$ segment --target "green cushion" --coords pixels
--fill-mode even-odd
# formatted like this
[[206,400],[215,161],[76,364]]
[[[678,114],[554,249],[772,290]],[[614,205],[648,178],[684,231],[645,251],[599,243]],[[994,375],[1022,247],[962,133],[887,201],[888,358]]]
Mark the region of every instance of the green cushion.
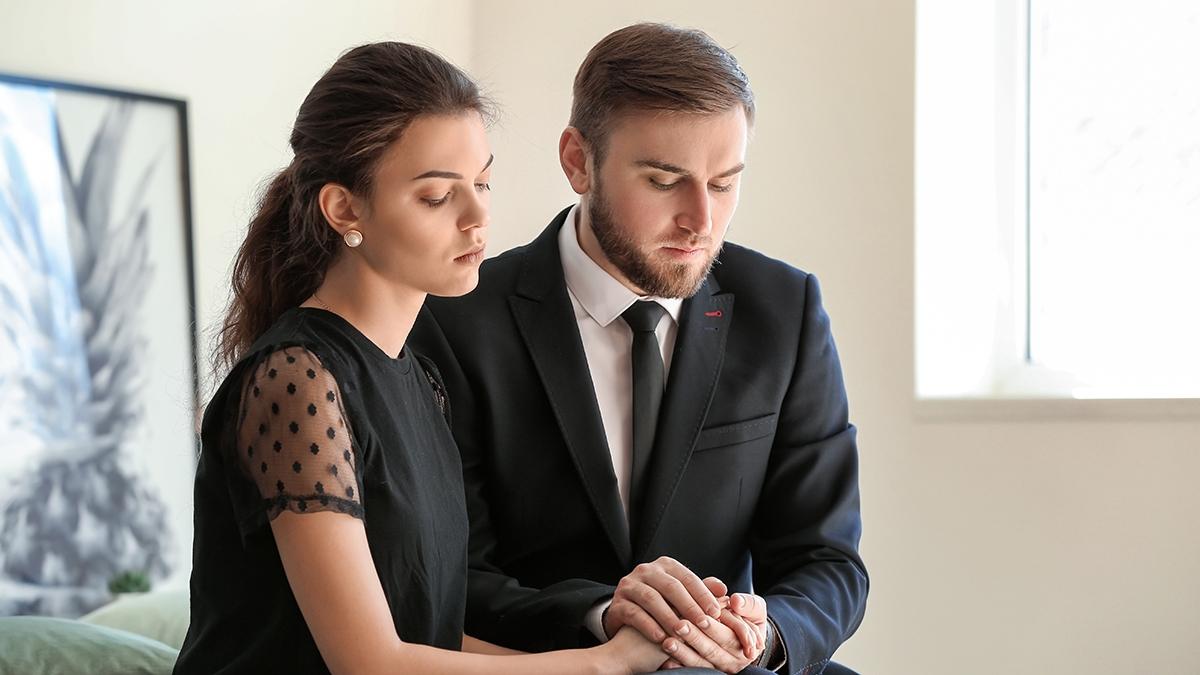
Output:
[[114,601],[82,617],[81,621],[123,630],[142,635],[179,649],[183,643],[189,624],[189,593],[187,589],[175,591],[155,591],[147,593],[124,594]]
[[95,675],[170,674],[178,655],[178,651],[160,642],[128,632],[73,620],[45,617],[0,617],[0,673],[19,673],[23,675],[63,675],[77,673],[89,673]]

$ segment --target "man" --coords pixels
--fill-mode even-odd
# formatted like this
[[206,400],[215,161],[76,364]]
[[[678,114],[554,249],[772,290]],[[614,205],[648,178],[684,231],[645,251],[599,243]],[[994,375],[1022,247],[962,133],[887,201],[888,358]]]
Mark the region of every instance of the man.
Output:
[[733,56],[702,32],[641,23],[616,31],[592,48],[576,76],[570,125],[560,139],[560,162],[580,202],[559,214],[535,241],[484,263],[478,289],[462,299],[430,298],[410,340],[441,368],[463,464],[471,526],[467,631],[474,636],[528,651],[572,647],[611,636],[626,623],[672,650],[673,665],[710,666],[732,673],[748,665],[797,674],[819,673],[862,620],[869,581],[857,551],[860,529],[855,428],[850,424],[840,366],[815,277],[723,239],[737,203],[754,103],[748,81]]

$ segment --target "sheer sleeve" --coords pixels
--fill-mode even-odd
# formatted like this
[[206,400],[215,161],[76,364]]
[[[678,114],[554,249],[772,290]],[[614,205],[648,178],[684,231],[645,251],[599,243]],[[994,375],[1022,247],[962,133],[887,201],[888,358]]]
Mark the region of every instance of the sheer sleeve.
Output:
[[269,519],[273,519],[286,509],[298,513],[337,511],[361,518],[363,512],[357,472],[358,462],[341,402],[341,394],[334,376],[314,354],[300,346],[271,352],[250,374],[244,388],[237,432],[237,452],[241,465],[256,483]]

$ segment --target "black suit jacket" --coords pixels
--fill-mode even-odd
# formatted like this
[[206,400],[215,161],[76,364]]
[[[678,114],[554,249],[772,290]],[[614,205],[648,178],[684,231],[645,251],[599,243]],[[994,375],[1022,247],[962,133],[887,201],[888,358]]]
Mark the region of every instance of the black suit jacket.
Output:
[[565,209],[535,241],[483,263],[478,289],[460,299],[429,298],[409,342],[439,365],[449,398],[453,430],[461,451],[471,525],[467,633],[502,645],[536,651],[587,644],[590,636],[582,624],[588,608],[612,594],[616,583],[637,564],[665,555],[679,560],[701,577],[718,576],[732,590],[762,594],[787,648],[789,673],[817,669],[861,623],[869,581],[857,549],[861,528],[854,426],[850,425],[840,365],[815,277],[728,242],[700,292],[684,302],[640,519],[627,527],[595,394],[561,266],[557,234],[567,215]]

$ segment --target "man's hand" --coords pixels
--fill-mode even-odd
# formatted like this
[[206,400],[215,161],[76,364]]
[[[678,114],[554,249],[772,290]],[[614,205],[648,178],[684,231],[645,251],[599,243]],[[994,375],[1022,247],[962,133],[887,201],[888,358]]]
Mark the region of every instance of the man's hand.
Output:
[[639,565],[618,583],[612,602],[603,617],[604,630],[610,638],[623,626],[630,625],[651,641],[660,643],[673,633],[675,627],[681,619],[687,619],[702,629],[721,616],[721,607],[716,597],[704,582],[681,563],[668,557],[661,557],[654,561]]

